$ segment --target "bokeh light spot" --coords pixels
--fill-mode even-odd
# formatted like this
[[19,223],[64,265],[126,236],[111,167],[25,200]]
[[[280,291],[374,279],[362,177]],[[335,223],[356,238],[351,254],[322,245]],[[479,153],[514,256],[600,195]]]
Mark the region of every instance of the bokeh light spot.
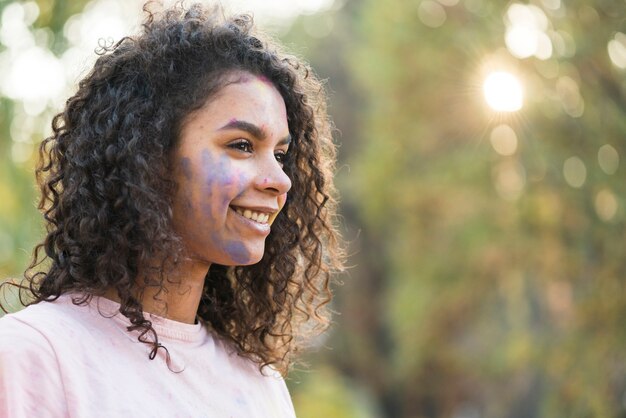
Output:
[[60,62],[49,50],[37,47],[33,47],[18,55],[13,62],[11,67],[6,76],[2,81],[2,89],[5,94],[12,99],[25,100],[46,100],[51,99],[59,95],[65,84],[65,75],[64,70]]
[[34,38],[28,26],[25,6],[19,3],[11,3],[4,8],[2,15],[0,27],[0,42],[8,48],[15,50],[22,49],[34,46]]
[[561,56],[566,58],[570,58],[574,56],[576,52],[576,43],[572,35],[571,36],[568,32],[561,30],[550,33],[557,54]]
[[483,0],[465,0],[464,3],[465,8],[469,11],[475,14],[480,15],[484,13],[485,6]]
[[538,36],[540,32],[535,29],[522,26],[514,26],[506,30],[505,41],[508,49],[516,58],[527,58],[533,55],[537,50],[538,40]]
[[507,17],[512,25],[530,27],[540,30],[546,30],[548,27],[548,20],[544,12],[539,7],[532,5],[526,5],[518,3],[514,3],[507,9]]
[[424,0],[420,5],[418,9],[418,15],[421,21],[427,26],[434,28],[440,27],[446,21],[447,15],[444,8],[438,3],[434,1],[428,0]]
[[544,12],[538,6],[515,3],[508,8],[506,15],[507,30],[505,36],[505,42],[508,49],[514,56],[521,59],[533,56],[543,60],[549,59],[552,55],[553,49],[551,40],[546,33],[549,26],[549,21]]
[[14,162],[19,164],[28,161],[31,157],[33,153],[33,148],[32,144],[24,142],[13,142],[11,149],[11,156]]
[[583,186],[586,180],[587,172],[586,167],[583,161],[579,157],[574,156],[569,158],[564,162],[563,169],[563,174],[566,181],[570,186],[575,188],[579,188]]
[[596,212],[601,220],[606,221],[610,221],[614,217],[616,213],[618,208],[618,204],[617,200],[615,196],[611,191],[607,189],[603,189],[597,193],[594,203]]
[[537,46],[534,55],[538,58],[542,60],[547,60],[552,56],[553,48],[552,43],[550,39],[547,34],[543,32],[539,32],[537,38]]
[[605,144],[599,148],[598,153],[598,161],[601,168],[605,173],[610,175],[614,174],[617,170],[619,166],[619,155],[616,149],[609,144]]
[[544,7],[553,10],[558,10],[561,6],[561,1],[559,0],[541,0],[542,3]]
[[483,92],[488,105],[494,110],[502,112],[512,112],[521,109],[523,102],[523,91],[521,83],[513,74],[502,71],[496,71],[489,74],[485,80],[483,86]]
[[572,78],[567,76],[563,76],[558,79],[556,83],[556,90],[561,102],[564,111],[570,116],[576,118],[581,117],[584,112],[584,102],[579,89],[578,83]]
[[494,187],[501,198],[511,201],[519,198],[523,192],[526,182],[526,171],[520,163],[510,160],[506,160],[495,167],[493,171]]
[[450,7],[454,6],[458,4],[460,0],[438,0],[439,3],[445,6]]
[[492,146],[497,153],[504,156],[508,156],[512,155],[516,152],[518,140],[515,132],[508,124],[502,124],[495,127],[492,131],[490,137],[490,141]]
[[609,56],[611,60],[614,65],[621,69],[626,69],[626,34],[618,32],[613,39],[609,41],[607,47]]

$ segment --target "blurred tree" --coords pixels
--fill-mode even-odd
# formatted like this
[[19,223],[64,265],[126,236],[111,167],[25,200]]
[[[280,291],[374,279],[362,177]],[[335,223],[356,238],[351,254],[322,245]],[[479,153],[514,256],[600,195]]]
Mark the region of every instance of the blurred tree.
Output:
[[[32,111],[23,101],[2,95],[0,99],[0,278],[19,278],[30,261],[32,249],[42,236],[41,217],[36,209],[37,191],[34,186],[33,172],[36,155],[35,149],[50,124],[52,112],[59,109],[44,108]],[[15,51],[27,47],[38,47],[50,51],[58,56],[67,49],[67,40],[63,35],[64,25],[68,18],[82,9],[88,1],[50,0],[39,0],[35,1],[8,1],[0,2],[0,14],[2,18],[0,29],[0,54],[3,70],[3,92],[16,89],[11,85],[10,66],[15,64]],[[22,28],[28,32],[21,33]]]
[[[357,32],[350,55],[351,68],[367,98],[367,107],[356,118],[362,122],[350,148],[360,151],[348,157],[352,171],[342,187],[346,209],[363,227],[353,261],[356,266],[344,288],[342,328],[335,334],[333,361],[370,389],[387,417],[519,417],[624,416],[626,341],[621,319],[626,317],[623,279],[626,263],[622,255],[624,185],[619,157],[624,154],[625,112],[624,99],[625,35],[619,33],[626,10],[624,2],[543,0],[527,3],[447,0],[399,1],[363,1],[357,13]],[[526,94],[524,107],[516,113],[499,113],[484,105],[481,87],[486,75],[495,70],[509,71],[522,79]],[[507,100],[506,84],[498,94]]]

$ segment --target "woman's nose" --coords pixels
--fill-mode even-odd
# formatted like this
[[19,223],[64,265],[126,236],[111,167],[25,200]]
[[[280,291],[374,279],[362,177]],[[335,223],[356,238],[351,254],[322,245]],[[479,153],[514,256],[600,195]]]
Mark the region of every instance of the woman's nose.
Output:
[[263,165],[263,168],[257,177],[257,187],[262,190],[271,192],[277,195],[280,195],[288,192],[292,184],[290,179],[284,171],[280,163],[275,158],[273,154],[270,160],[266,161]]

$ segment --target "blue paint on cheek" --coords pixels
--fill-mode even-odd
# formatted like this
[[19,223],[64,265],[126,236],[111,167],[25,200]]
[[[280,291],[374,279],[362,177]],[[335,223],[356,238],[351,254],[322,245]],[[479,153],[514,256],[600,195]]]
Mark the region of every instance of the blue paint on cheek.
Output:
[[250,253],[242,241],[227,239],[222,236],[222,226],[217,220],[227,216],[228,206],[236,193],[242,188],[241,175],[236,175],[232,171],[230,158],[226,155],[220,156],[218,161],[208,150],[204,149],[201,156],[204,184],[202,185],[204,194],[201,201],[202,214],[213,222],[215,229],[210,232],[210,237],[213,244],[227,255],[231,262],[237,265],[249,264],[251,260]]
[[231,171],[230,160],[227,155],[222,155],[217,166],[216,173],[218,177],[220,184],[226,187],[231,186],[234,182]]
[[216,220],[212,205],[214,192],[216,194],[216,181],[214,176],[213,167],[214,169],[213,157],[209,151],[204,149],[201,156],[204,184],[202,185],[203,195],[201,199],[201,204],[202,214],[212,221]]
[[234,183],[237,191],[237,197],[238,197],[245,193],[250,181],[246,175],[247,174],[240,172],[238,172],[234,174],[235,179],[236,179]]
[[202,161],[203,172],[205,173],[205,187],[210,189],[215,181],[214,164],[213,155],[206,149],[202,151],[201,161]]
[[229,194],[229,190],[235,181],[232,174],[230,158],[226,155],[220,156],[217,162],[208,150],[203,150],[202,155],[202,161],[204,173],[205,187],[210,195],[211,198],[218,194],[223,196],[223,198]]

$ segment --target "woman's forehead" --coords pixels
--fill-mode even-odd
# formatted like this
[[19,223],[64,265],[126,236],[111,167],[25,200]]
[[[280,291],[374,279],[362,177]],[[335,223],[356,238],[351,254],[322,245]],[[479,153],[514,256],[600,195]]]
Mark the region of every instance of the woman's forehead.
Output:
[[[262,139],[266,137],[274,139],[281,139],[289,137],[289,128],[284,100],[272,83],[256,76],[252,75],[244,79],[238,78],[239,82],[231,82],[224,87],[207,103],[188,117],[182,127],[181,132],[182,136],[192,132],[200,132],[204,135],[209,132],[216,133],[221,131],[234,130],[264,133],[256,136]],[[250,129],[239,129],[243,127],[253,127],[254,131]]]

